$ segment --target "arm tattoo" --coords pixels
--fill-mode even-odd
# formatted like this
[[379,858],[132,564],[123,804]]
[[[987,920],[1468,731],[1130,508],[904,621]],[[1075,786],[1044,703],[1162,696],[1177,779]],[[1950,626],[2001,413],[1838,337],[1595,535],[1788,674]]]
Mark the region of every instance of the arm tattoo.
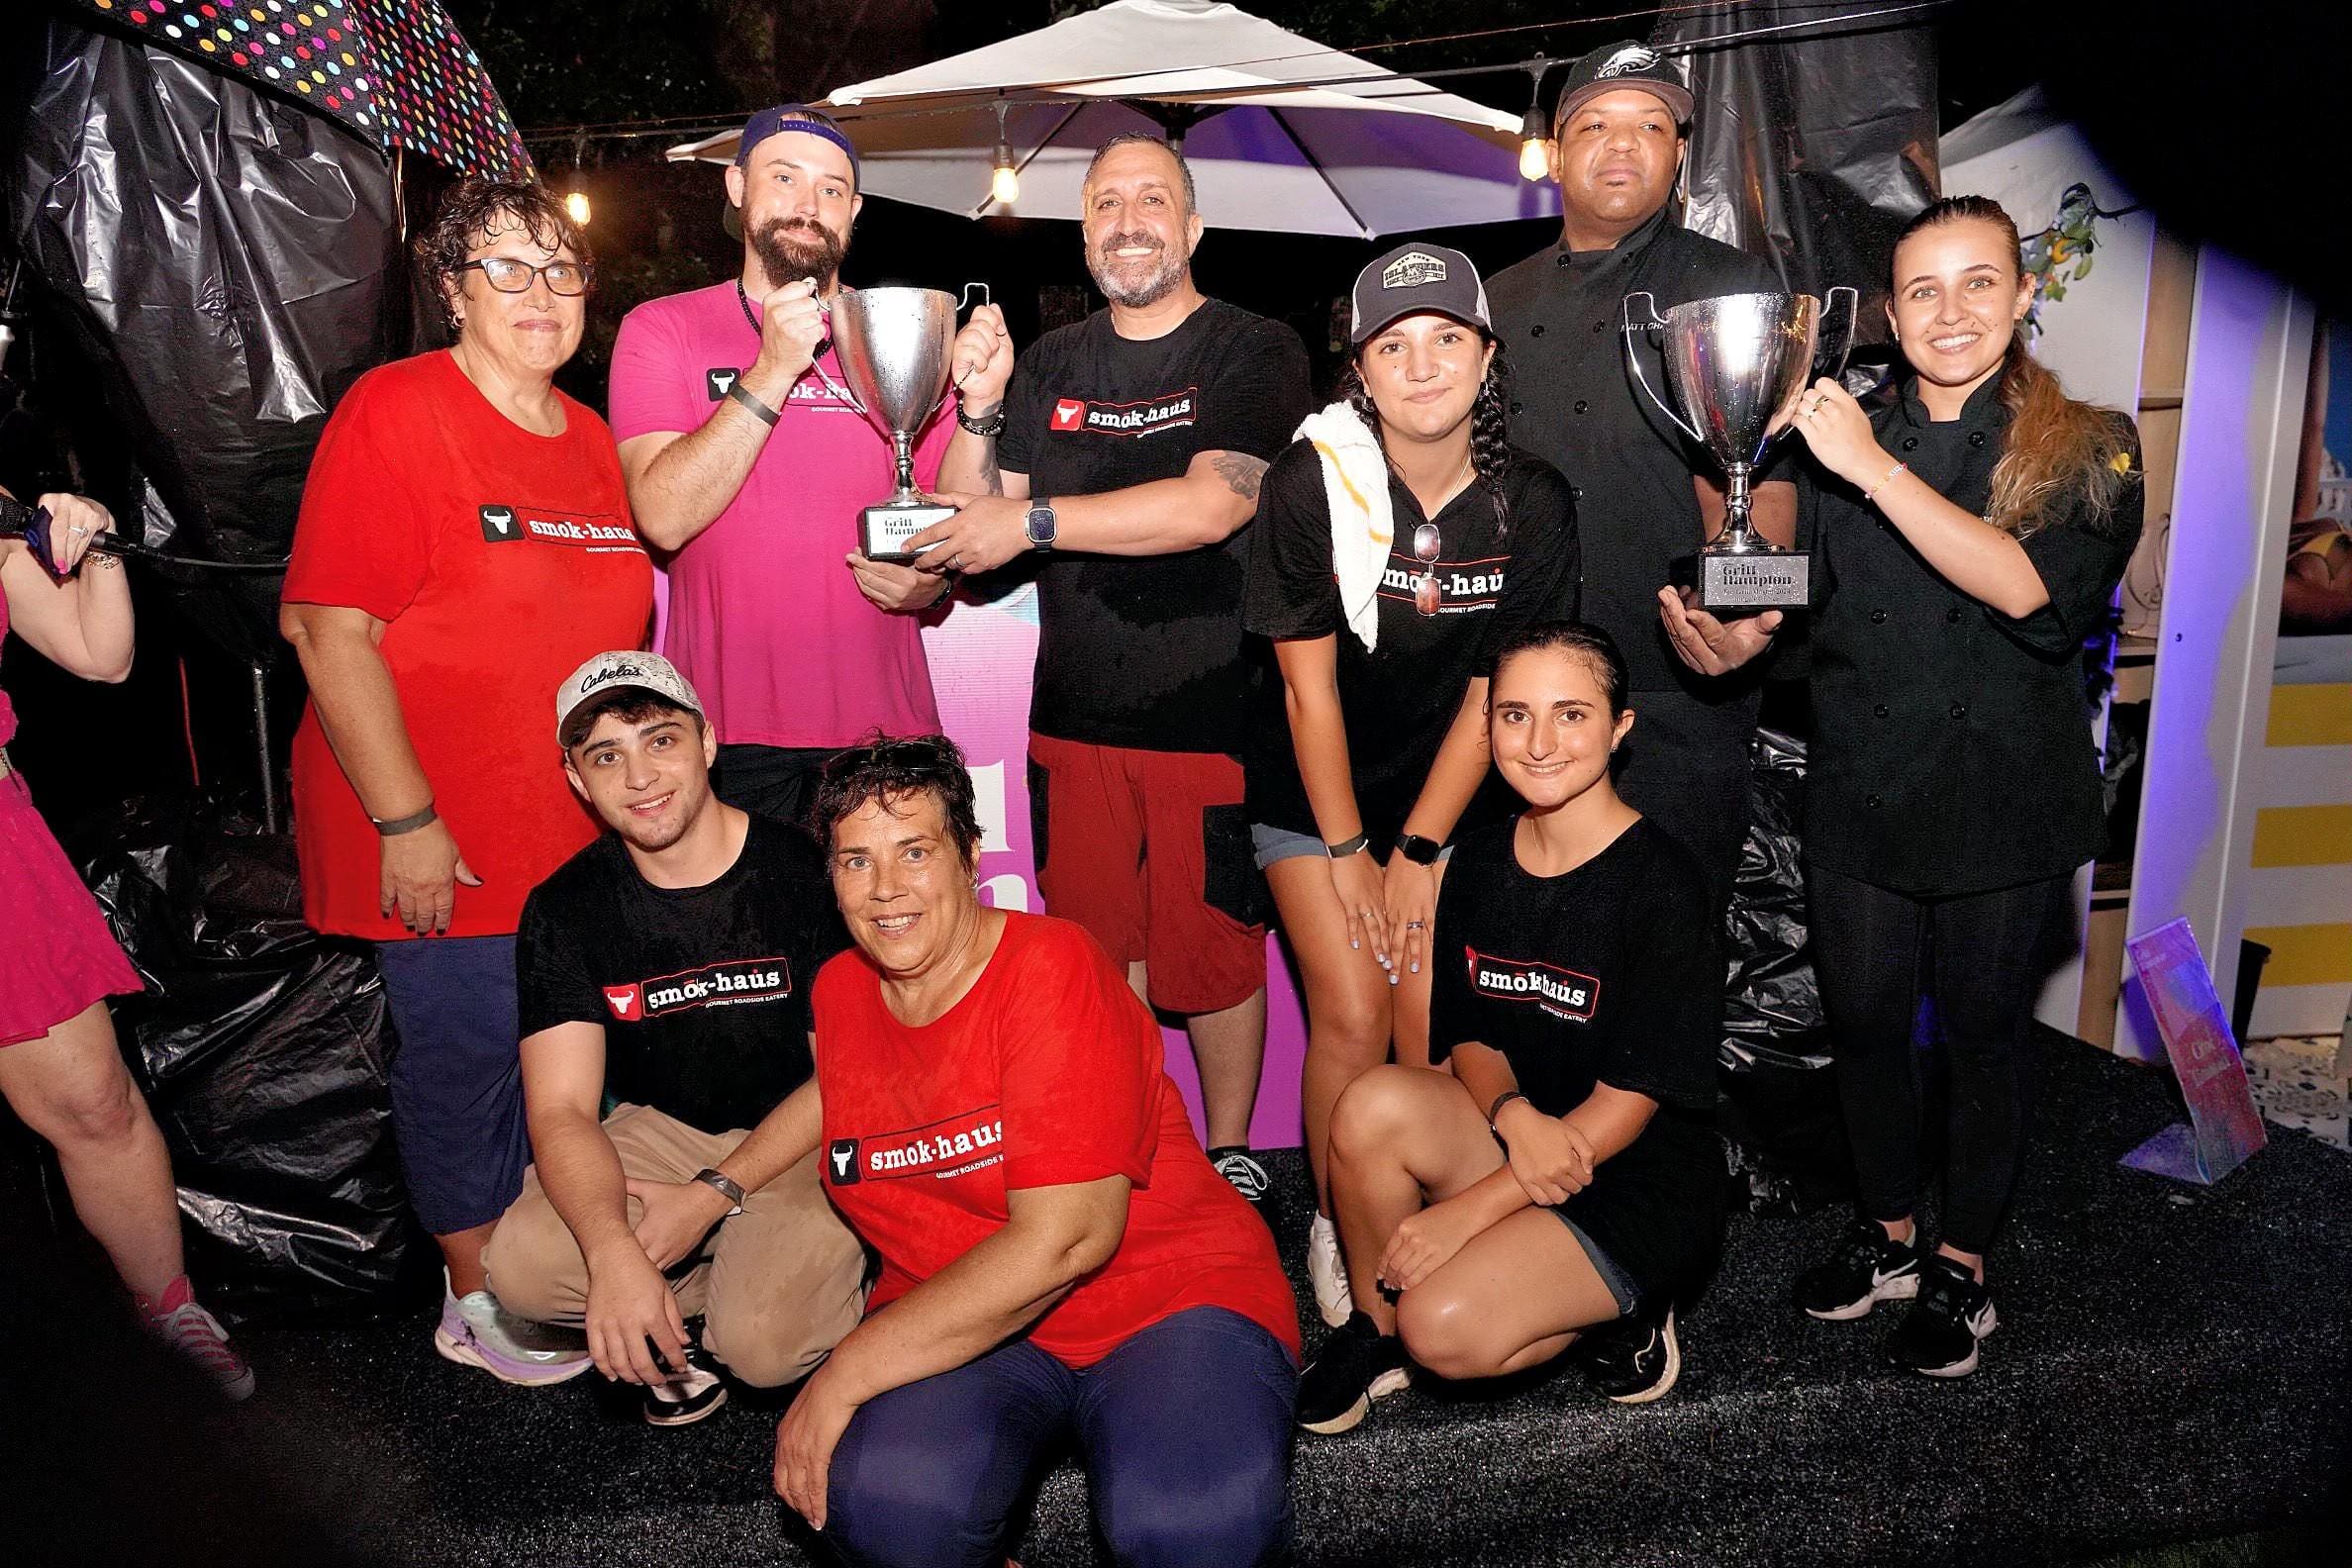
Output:
[[993,438],[986,438],[983,442],[983,454],[979,461],[978,471],[985,493],[997,496],[1005,494],[1002,474],[997,455],[997,441]]
[[1214,471],[1237,497],[1254,501],[1258,497],[1262,476],[1269,465],[1265,461],[1241,452],[1221,451],[1211,460]]

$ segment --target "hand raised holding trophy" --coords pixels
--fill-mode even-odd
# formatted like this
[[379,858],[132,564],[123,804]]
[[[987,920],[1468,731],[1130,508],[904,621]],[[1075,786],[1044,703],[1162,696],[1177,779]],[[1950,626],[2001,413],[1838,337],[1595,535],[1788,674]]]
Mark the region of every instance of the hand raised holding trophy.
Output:
[[[1727,476],[1727,502],[1724,529],[1702,547],[1699,558],[1699,605],[1715,616],[1807,606],[1811,596],[1810,555],[1774,544],[1753,531],[1749,489],[1752,472],[1775,441],[1793,423],[1801,397],[1817,375],[1839,375],[1853,341],[1857,291],[1842,286],[1829,289],[1827,307],[1811,296],[1767,293],[1730,295],[1688,302],[1660,313],[1649,292],[1629,294],[1622,303],[1627,360],[1643,392],[1678,429],[1713,454]],[[1663,333],[1667,378],[1681,412],[1669,406],[1650,385],[1632,336],[1649,330]],[[1823,315],[1842,315],[1841,336],[1833,355],[1820,354]]]

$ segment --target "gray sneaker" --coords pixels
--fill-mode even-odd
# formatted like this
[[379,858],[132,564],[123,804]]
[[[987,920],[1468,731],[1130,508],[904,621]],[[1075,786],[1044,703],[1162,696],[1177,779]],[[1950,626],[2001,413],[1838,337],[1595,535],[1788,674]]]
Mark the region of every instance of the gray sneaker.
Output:
[[437,1352],[450,1361],[480,1368],[503,1381],[522,1386],[543,1386],[563,1382],[588,1370],[592,1364],[581,1332],[526,1320],[506,1311],[486,1289],[455,1298],[445,1290],[441,1316],[434,1336]]

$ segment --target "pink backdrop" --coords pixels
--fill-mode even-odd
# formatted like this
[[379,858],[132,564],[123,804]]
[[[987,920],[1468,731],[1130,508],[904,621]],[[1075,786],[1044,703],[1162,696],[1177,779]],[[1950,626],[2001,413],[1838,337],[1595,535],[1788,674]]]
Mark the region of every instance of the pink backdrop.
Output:
[[[1026,783],[1027,721],[1037,634],[1034,589],[1027,585],[995,603],[958,602],[943,623],[925,629],[925,642],[942,725],[963,750],[974,778],[984,834],[980,867],[982,898],[997,907],[1039,912]],[[1303,1138],[1299,1095],[1305,1040],[1303,1012],[1291,975],[1274,938],[1269,936],[1269,1031],[1260,1091],[1252,1122],[1251,1143],[1258,1148],[1296,1147]],[[1187,1038],[1181,1030],[1164,1030],[1167,1070],[1182,1092],[1198,1132],[1205,1133],[1197,1076]],[[661,648],[666,617],[666,577],[656,595],[655,649]]]

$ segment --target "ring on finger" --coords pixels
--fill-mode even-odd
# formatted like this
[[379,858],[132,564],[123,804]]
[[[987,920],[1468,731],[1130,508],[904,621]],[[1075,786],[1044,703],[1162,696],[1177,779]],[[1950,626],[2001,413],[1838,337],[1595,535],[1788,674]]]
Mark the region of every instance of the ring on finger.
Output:
[[1405,924],[1405,929],[1411,931],[1422,930],[1425,929],[1425,923],[1418,920],[1410,921]]

